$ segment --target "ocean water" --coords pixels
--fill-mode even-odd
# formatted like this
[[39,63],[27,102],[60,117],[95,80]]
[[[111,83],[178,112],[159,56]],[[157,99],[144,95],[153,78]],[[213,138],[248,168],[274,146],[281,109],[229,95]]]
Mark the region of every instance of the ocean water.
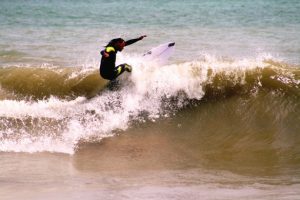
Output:
[[23,1],[3,1],[1,3],[0,21],[1,27],[0,39],[1,51],[1,64],[14,63],[22,64],[32,62],[70,65],[77,64],[81,65],[87,60],[98,60],[98,50],[111,39],[116,37],[133,38],[145,33],[150,37],[136,46],[128,48],[127,52],[140,53],[160,43],[171,40],[176,42],[179,50],[175,55],[176,60],[184,61],[195,60],[204,53],[233,58],[255,58],[261,54],[270,54],[276,58],[293,63],[299,64],[299,26],[300,16],[299,12],[300,6],[298,0],[234,1],[219,0],[213,1],[197,1],[193,0],[181,1],[140,1],[136,0],[126,1],[60,1],[56,0],[42,1],[37,0]]
[[[30,0],[26,1],[1,0],[0,7],[0,199],[194,199],[300,199],[300,173],[300,0],[256,0],[252,1],[224,0],[144,0],[115,1],[91,0]],[[107,81],[101,78],[98,71],[100,58],[99,53],[111,38],[121,37],[131,39],[146,34],[146,38],[118,53],[117,63],[130,63],[134,71],[121,75],[119,88],[110,88]],[[176,43],[175,51],[167,63],[163,64],[144,60],[142,54],[156,45],[171,41]]]

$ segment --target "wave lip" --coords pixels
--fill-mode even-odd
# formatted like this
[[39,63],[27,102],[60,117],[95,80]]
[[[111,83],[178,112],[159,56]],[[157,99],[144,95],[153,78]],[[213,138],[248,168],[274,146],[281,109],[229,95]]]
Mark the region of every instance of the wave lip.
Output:
[[[166,94],[172,91],[183,90],[193,98],[202,98],[197,93],[205,88],[215,85],[214,89],[231,85],[245,85],[257,84],[258,86],[271,87],[276,90],[286,88],[291,88],[296,91],[299,87],[299,67],[290,65],[270,59],[259,58],[255,60],[232,60],[220,59],[210,56],[206,56],[201,60],[187,62],[163,66],[165,67],[158,66],[154,63],[143,63],[142,59],[135,59],[131,64],[136,67],[134,72],[131,77],[138,90],[143,88],[144,92],[150,86],[156,87],[154,89]],[[89,68],[81,67],[57,67],[47,65],[36,67],[32,66],[24,67],[10,67],[0,68],[0,95],[1,99],[25,99],[23,98],[44,99],[53,96],[64,98],[83,96],[89,97],[94,96],[101,90],[104,89],[107,82],[100,78],[98,70],[93,67]],[[179,88],[184,86],[185,84],[187,88]]]
[[51,96],[56,96],[62,98],[93,95],[94,93],[103,88],[106,82],[99,78],[98,72],[93,68],[86,68],[76,67],[72,68],[68,67],[56,67],[48,66],[36,67],[32,66],[26,67],[23,66],[19,67],[10,67],[0,68],[0,94],[1,99],[7,99],[7,97],[2,95],[5,93],[9,98],[14,97],[18,99],[30,98],[39,99],[49,98]]

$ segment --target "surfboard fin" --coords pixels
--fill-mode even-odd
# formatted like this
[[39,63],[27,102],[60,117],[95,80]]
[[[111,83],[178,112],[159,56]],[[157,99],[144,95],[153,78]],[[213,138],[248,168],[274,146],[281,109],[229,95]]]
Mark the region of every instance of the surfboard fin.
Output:
[[175,46],[175,42],[171,43],[169,43],[168,46],[169,47]]

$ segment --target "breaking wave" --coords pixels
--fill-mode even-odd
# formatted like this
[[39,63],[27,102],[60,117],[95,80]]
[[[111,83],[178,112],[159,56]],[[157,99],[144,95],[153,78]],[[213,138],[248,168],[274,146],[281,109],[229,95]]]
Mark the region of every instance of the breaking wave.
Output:
[[[113,136],[118,132],[126,130],[136,123],[145,123],[163,118],[168,118],[189,107],[198,106],[205,102],[216,102],[233,97],[236,97],[249,100],[254,99],[259,102],[259,94],[263,93],[270,95],[281,104],[291,104],[290,108],[299,109],[300,88],[300,67],[291,65],[268,58],[247,59],[239,60],[222,59],[204,55],[203,58],[194,61],[161,66],[154,63],[145,63],[139,58],[131,58],[131,64],[135,67],[131,74],[124,74],[119,80],[118,88],[110,88],[108,82],[100,78],[98,70],[96,66],[82,67],[61,67],[45,65],[41,66],[10,66],[0,68],[0,151],[17,152],[37,152],[46,151],[73,154],[79,147],[81,142],[97,142],[104,138]],[[278,112],[286,114],[280,107]],[[264,103],[262,98],[260,104]],[[282,109],[287,109],[284,105]]]

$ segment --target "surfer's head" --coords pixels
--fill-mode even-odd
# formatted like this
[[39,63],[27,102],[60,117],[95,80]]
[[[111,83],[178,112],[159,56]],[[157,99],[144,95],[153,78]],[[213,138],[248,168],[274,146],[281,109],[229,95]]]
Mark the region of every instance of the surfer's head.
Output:
[[124,39],[120,38],[117,38],[113,39],[109,42],[107,46],[111,46],[113,47],[118,51],[122,51],[125,46],[125,42]]

